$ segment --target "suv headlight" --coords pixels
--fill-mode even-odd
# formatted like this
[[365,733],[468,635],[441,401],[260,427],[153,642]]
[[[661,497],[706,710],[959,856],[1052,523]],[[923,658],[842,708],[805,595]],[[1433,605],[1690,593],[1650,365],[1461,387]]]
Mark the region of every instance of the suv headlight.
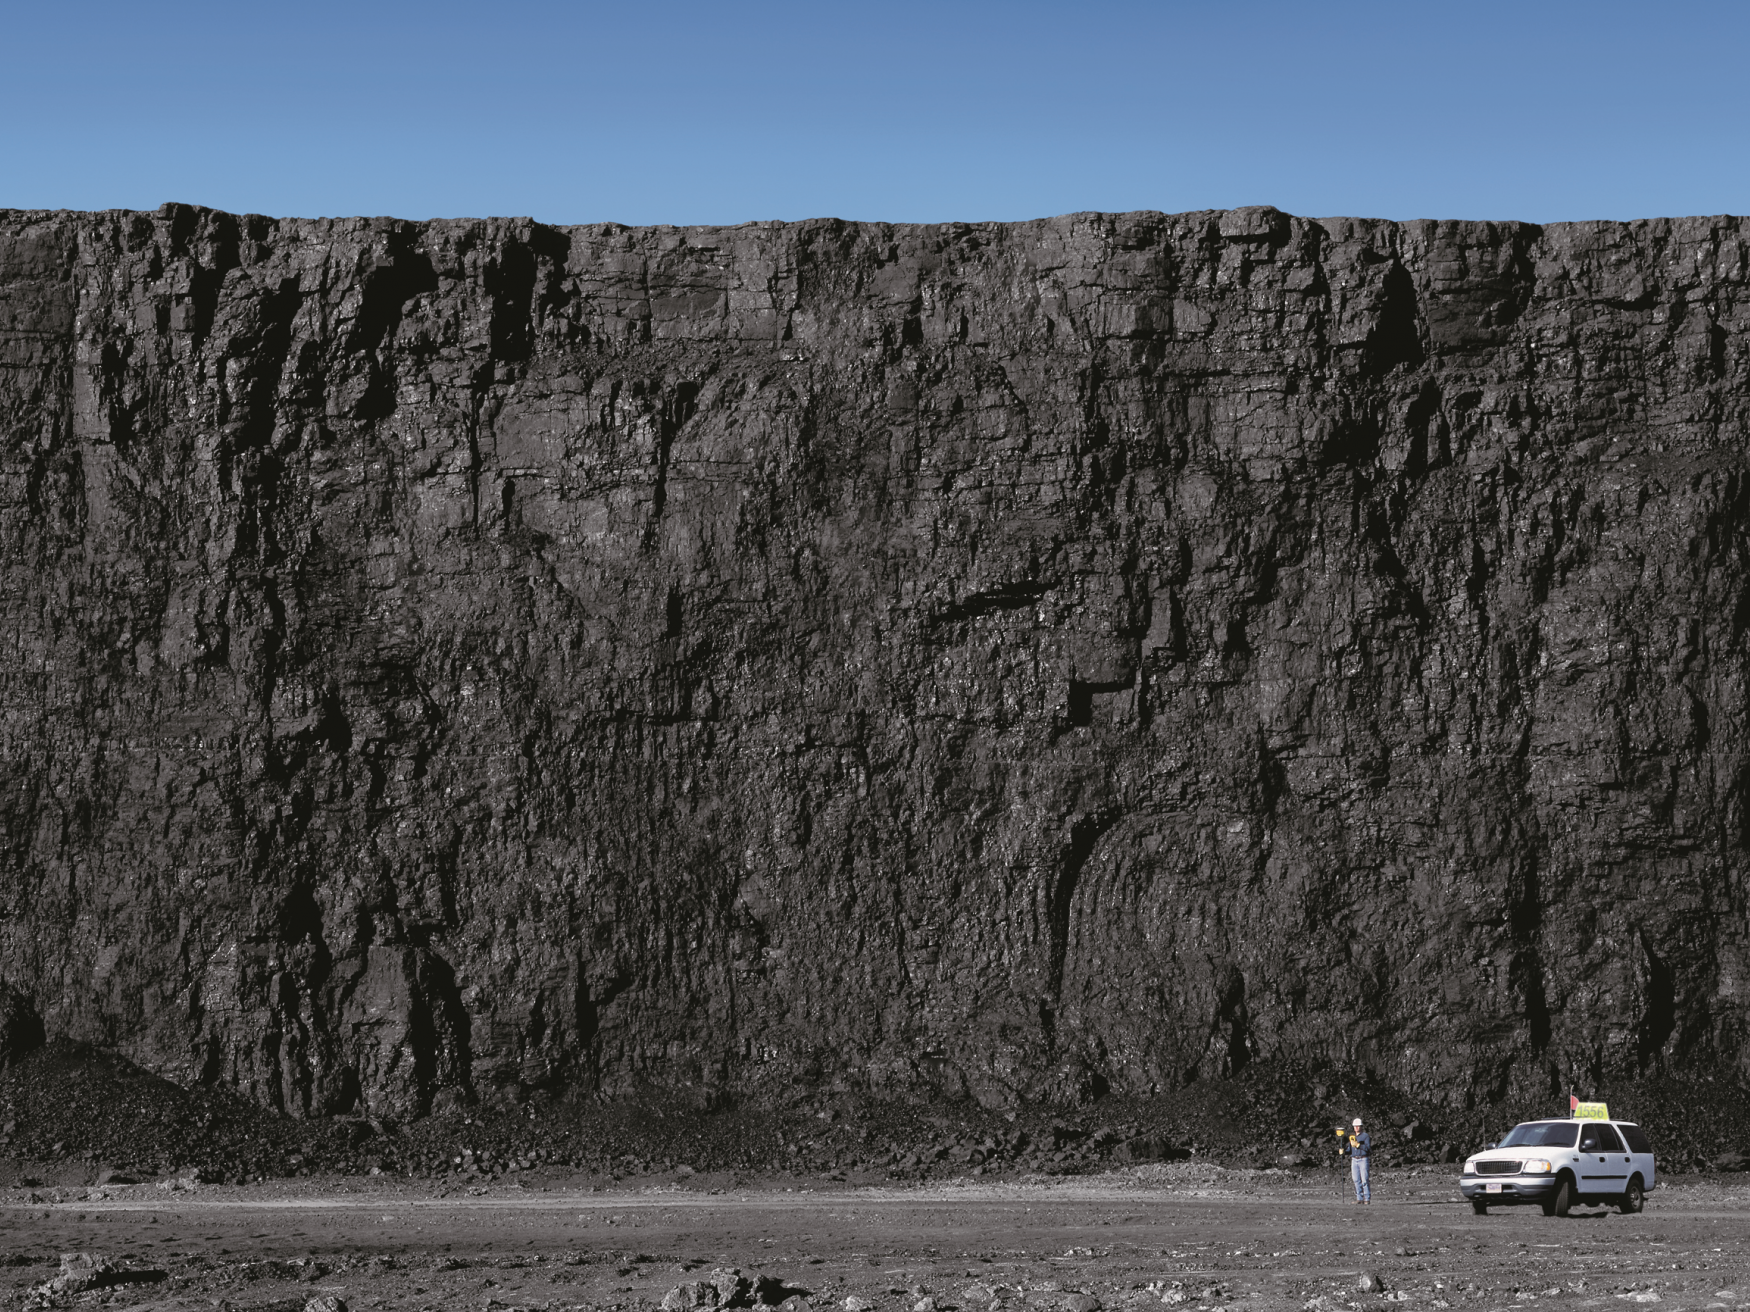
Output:
[[1553,1165],[1549,1160],[1535,1159],[1524,1161],[1521,1170],[1522,1174],[1547,1174],[1553,1170]]
[[1467,1175],[1476,1175],[1476,1163],[1474,1159],[1469,1159],[1464,1164],[1462,1174]]

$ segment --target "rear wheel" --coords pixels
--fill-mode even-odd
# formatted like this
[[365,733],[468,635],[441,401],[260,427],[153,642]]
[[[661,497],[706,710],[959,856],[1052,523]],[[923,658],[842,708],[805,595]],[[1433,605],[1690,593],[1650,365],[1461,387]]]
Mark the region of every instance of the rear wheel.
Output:
[[1485,1199],[1478,1198],[1470,1200],[1470,1205],[1473,1213],[1480,1216],[1488,1213],[1488,1204]]
[[1571,1182],[1564,1176],[1558,1183],[1555,1192],[1542,1204],[1544,1215],[1549,1216],[1566,1217],[1569,1213],[1573,1197]]
[[1625,1215],[1635,1214],[1644,1210],[1644,1190],[1640,1178],[1636,1175],[1629,1183],[1618,1203],[1618,1210]]

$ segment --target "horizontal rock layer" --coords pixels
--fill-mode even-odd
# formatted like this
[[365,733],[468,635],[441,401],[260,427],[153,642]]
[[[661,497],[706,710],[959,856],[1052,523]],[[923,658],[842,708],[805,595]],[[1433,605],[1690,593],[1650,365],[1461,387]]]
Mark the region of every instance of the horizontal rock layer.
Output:
[[1456,1103],[1667,1065],[1742,1070],[1746,1049],[1748,230],[1736,218],[1562,225],[1304,220],[1265,210],[910,227],[826,221],[716,229],[549,228],[526,221],[277,220],[169,206],[155,213],[0,213],[0,973],[54,1032],[109,1044],[172,1078],[227,1083],[288,1112],[404,1115],[501,1090],[691,1085],[702,1096],[795,1078],[1006,1101],[1166,1089],[1263,1058],[1338,1063]]

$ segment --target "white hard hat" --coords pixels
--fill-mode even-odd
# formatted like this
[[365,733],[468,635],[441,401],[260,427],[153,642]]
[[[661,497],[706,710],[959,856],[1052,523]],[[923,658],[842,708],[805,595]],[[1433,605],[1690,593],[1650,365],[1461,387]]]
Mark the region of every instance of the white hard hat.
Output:
[[1355,1126],[1361,1126],[1363,1123],[1361,1117],[1355,1117],[1352,1123]]

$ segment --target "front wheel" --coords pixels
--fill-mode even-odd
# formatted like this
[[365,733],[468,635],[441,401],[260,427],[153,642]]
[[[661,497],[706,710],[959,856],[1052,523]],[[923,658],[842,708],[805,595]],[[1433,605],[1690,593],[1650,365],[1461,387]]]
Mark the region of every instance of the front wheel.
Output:
[[1564,1177],[1560,1180],[1554,1193],[1542,1204],[1544,1215],[1562,1217],[1568,1216],[1572,1200],[1572,1188],[1568,1179]]
[[1644,1192],[1641,1180],[1638,1176],[1631,1179],[1618,1203],[1618,1208],[1621,1214],[1627,1215],[1639,1213],[1644,1210]]
[[1470,1200],[1470,1205],[1474,1214],[1481,1216],[1487,1215],[1488,1209],[1488,1203],[1483,1199],[1478,1198]]

